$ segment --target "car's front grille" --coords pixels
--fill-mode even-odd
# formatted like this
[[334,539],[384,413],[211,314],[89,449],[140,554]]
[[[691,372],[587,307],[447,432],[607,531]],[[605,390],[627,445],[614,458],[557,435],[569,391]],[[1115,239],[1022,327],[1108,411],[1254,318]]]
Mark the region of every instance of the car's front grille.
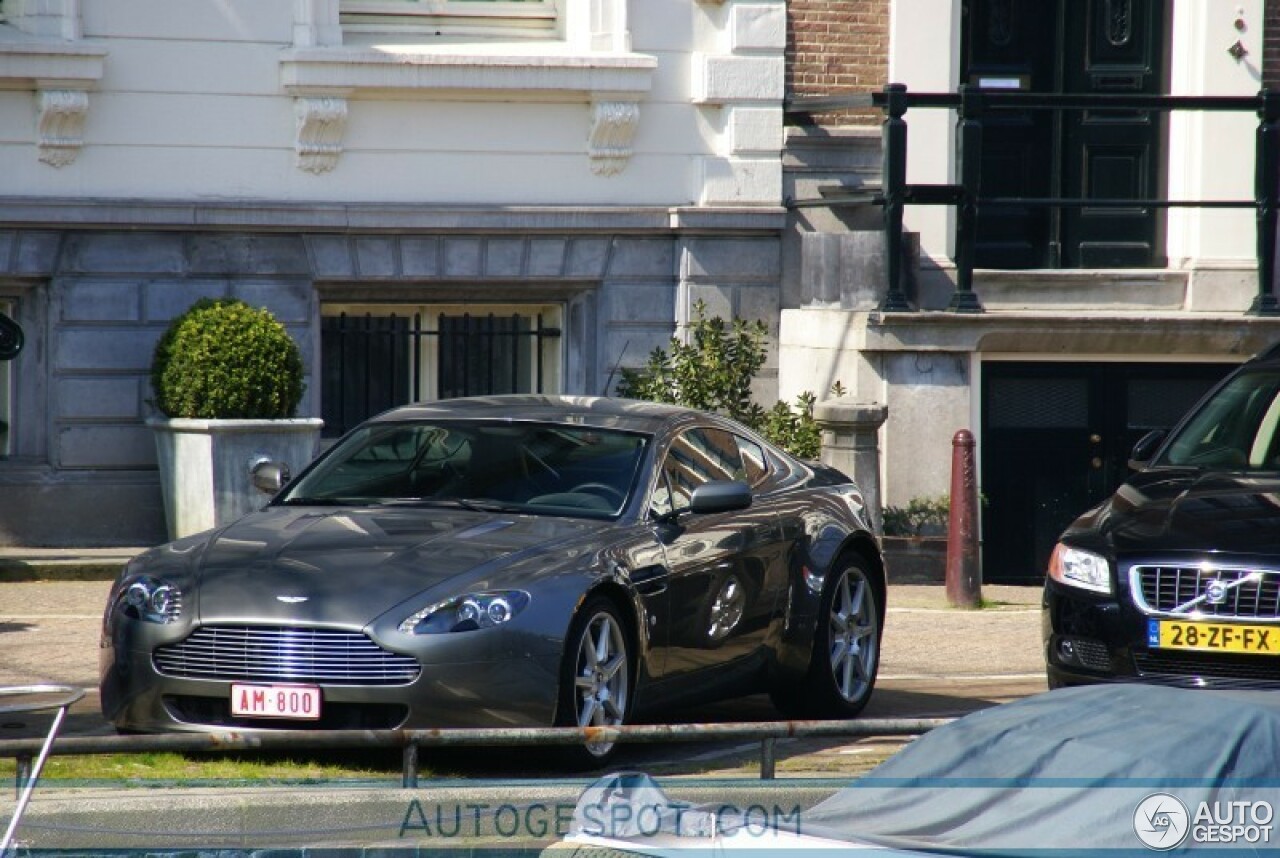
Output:
[[1248,687],[1260,684],[1271,686],[1280,683],[1280,658],[1252,655],[1187,653],[1151,650],[1134,652],[1134,661],[1138,674],[1147,680],[1175,684],[1206,684],[1217,687]]
[[1134,598],[1138,608],[1149,614],[1188,615],[1195,614],[1226,619],[1280,620],[1280,570],[1239,567],[1139,565],[1132,568],[1130,577]]
[[357,686],[385,686],[409,684],[417,678],[421,669],[416,659],[382,649],[362,632],[317,628],[219,625],[199,627],[184,641],[155,649],[153,660],[156,670],[165,675],[184,678],[258,682],[324,683]]

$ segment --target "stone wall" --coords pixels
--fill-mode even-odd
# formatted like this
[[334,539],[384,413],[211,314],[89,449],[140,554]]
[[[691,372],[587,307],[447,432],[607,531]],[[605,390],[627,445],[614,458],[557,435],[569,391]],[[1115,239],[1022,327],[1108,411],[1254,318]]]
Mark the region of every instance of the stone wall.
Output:
[[[392,227],[388,213],[379,214],[383,230],[337,232],[316,228],[322,212],[269,213],[257,208],[219,210],[219,216],[241,222],[228,229],[157,228],[165,216],[154,207],[96,208],[101,223],[96,228],[0,230],[0,296],[12,301],[27,344],[14,363],[10,457],[0,460],[0,545],[146,545],[165,539],[154,442],[144,420],[153,414],[149,376],[151,353],[170,320],[201,297],[237,297],[274,311],[301,346],[309,384],[298,416],[320,416],[320,309],[325,302],[556,302],[565,307],[563,393],[605,394],[620,365],[639,366],[654,347],[665,346],[698,299],[713,313],[777,320],[782,213],[699,212],[686,223],[669,209],[601,213],[529,212],[518,215],[474,212],[464,217],[421,211],[418,228]],[[109,224],[126,216],[152,227],[127,230]],[[251,226],[270,214],[277,223],[273,230]],[[762,396],[774,395],[777,383],[763,378]]]

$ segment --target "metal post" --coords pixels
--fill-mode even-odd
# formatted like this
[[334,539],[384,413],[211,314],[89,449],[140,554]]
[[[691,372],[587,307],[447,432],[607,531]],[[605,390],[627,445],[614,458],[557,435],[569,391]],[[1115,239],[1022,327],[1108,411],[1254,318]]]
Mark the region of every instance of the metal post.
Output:
[[24,785],[30,780],[31,774],[33,756],[28,753],[16,755],[15,762],[15,786],[16,788],[15,799],[20,798]]
[[418,787],[419,767],[419,748],[417,742],[410,742],[403,748],[402,763],[402,788],[413,789]]
[[776,763],[775,748],[775,738],[766,738],[761,740],[761,769],[760,778],[763,780],[771,780],[775,778]]
[[902,287],[903,231],[903,215],[906,185],[907,125],[903,117],[907,109],[906,86],[902,84],[890,84],[885,87],[885,119],[882,126],[883,157],[882,164],[882,177],[884,202],[883,209],[886,249],[887,292],[879,308],[884,312],[908,312],[913,309],[908,302]]
[[979,543],[977,511],[978,500],[975,461],[975,439],[970,431],[962,429],[954,434],[953,448],[946,573],[946,595],[952,607],[977,608],[981,602],[981,579],[979,563]]
[[1255,194],[1257,203],[1256,228],[1258,275],[1258,293],[1249,311],[1250,315],[1269,316],[1280,315],[1280,303],[1275,295],[1273,281],[1275,272],[1277,220],[1280,190],[1277,185],[1280,180],[1280,92],[1264,89],[1260,94],[1262,103],[1258,112],[1260,120],[1256,135],[1255,176]]
[[63,706],[59,708],[33,767],[29,773],[21,791],[7,828],[0,842],[0,856],[6,855],[15,835],[25,810],[29,803],[38,779],[67,711],[67,707]]
[[957,142],[957,169],[959,174],[962,196],[957,212],[956,247],[957,285],[948,308],[951,312],[970,313],[983,313],[983,308],[974,291],[972,283],[976,240],[978,207],[977,202],[980,192],[982,127],[981,123],[982,95],[980,89],[963,83],[959,89],[961,103],[959,111]]

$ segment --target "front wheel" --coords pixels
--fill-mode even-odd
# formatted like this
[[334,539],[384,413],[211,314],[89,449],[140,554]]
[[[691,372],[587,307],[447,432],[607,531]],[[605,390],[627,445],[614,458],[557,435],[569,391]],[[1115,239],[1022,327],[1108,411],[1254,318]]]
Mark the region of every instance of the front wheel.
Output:
[[[574,617],[565,645],[557,719],[557,726],[598,727],[620,726],[626,723],[630,710],[630,678],[631,662],[627,632],[616,606],[607,598],[595,597],[588,601]],[[600,766],[613,754],[615,742],[589,742],[582,747],[571,749],[570,762],[580,765]]]
[[797,688],[776,689],[772,694],[776,706],[786,714],[825,718],[852,718],[862,710],[870,699],[878,670],[881,638],[880,614],[876,593],[871,577],[859,560],[853,559],[837,567],[822,598],[810,667],[803,683]]

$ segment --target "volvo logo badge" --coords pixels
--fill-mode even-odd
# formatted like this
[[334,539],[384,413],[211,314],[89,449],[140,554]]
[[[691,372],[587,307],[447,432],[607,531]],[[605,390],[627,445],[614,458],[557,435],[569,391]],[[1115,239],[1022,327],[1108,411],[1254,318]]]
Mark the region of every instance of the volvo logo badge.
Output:
[[1219,579],[1215,579],[1207,583],[1204,594],[1207,602],[1216,606],[1224,604],[1226,602],[1228,594],[1228,585],[1223,581]]
[[276,598],[277,600],[287,604],[295,604],[307,601],[309,597],[301,596],[277,595]]

